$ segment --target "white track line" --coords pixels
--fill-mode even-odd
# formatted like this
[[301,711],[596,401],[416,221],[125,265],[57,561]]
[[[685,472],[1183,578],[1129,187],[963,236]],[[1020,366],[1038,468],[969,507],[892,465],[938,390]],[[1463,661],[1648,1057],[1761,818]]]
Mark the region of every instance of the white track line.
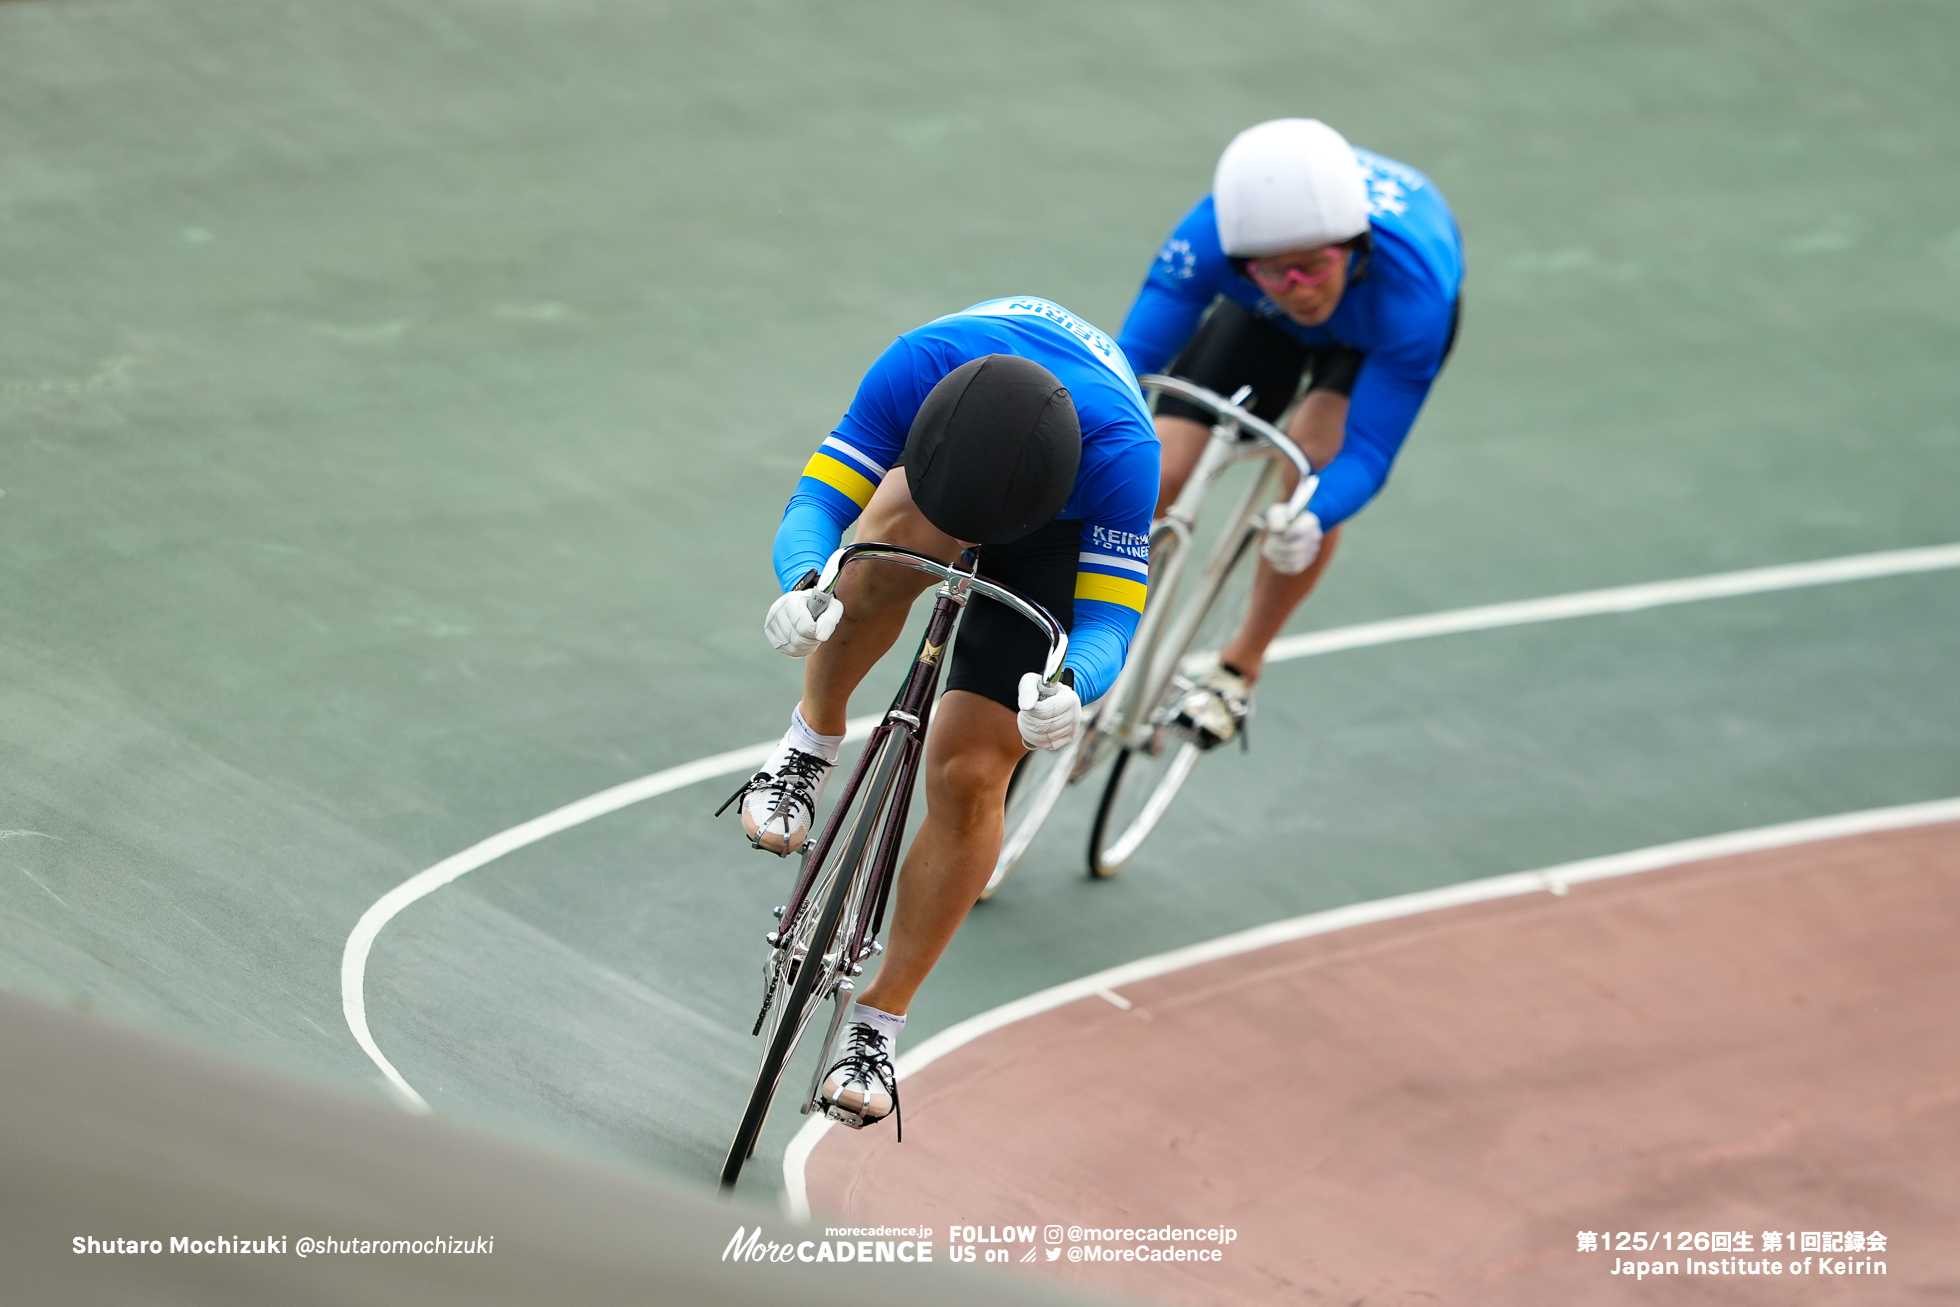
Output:
[[1752,569],[1670,581],[1641,584],[1387,620],[1280,638],[1269,647],[1268,662],[1429,637],[1587,616],[1625,613],[1677,604],[1960,567],[1960,544],[1947,545],[1848,556],[1805,563]]
[[[1284,637],[1270,646],[1269,663],[1406,640],[1584,616],[1628,612],[1686,602],[1960,567],[1960,543],[1866,554],[1462,609]],[[751,770],[775,747],[772,740],[676,766],[589,796],[495,835],[411,877],[371,905],[357,922],[344,947],[341,974],[343,1012],[351,1033],[410,1111],[427,1112],[428,1104],[380,1050],[370,1030],[365,1007],[365,967],[375,939],[390,920],[409,905],[458,878],[520,848],[620,808],[697,782]],[[851,720],[848,739],[863,739],[878,719],[874,716]]]
[[[1120,986],[1301,938],[1468,904],[1542,891],[1563,895],[1571,885],[1735,855],[1824,840],[1960,820],[1960,797],[1806,820],[1678,842],[1526,872],[1509,874],[1317,912],[1261,926],[1127,963],[1018,999],[958,1023],[925,1040],[895,1061],[900,1080],[979,1038],[1023,1020],[1087,997],[1109,997]],[[834,1122],[813,1116],[790,1142],[783,1160],[785,1210],[793,1220],[810,1220],[806,1173],[809,1156]]]

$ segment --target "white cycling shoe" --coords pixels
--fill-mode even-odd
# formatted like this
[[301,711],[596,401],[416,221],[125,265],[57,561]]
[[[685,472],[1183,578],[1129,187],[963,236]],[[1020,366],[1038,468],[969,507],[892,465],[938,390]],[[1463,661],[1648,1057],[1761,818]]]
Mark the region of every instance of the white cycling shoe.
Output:
[[801,850],[808,837],[818,805],[834,764],[815,754],[795,749],[785,739],[760,769],[728,802],[740,801],[743,829],[753,847],[785,857]]
[[1194,678],[1194,686],[1181,701],[1174,721],[1195,733],[1202,748],[1208,749],[1229,741],[1239,734],[1250,714],[1251,687],[1243,676],[1231,668],[1218,663]]
[[885,1033],[862,1021],[849,1024],[847,1052],[831,1067],[819,1091],[818,1102],[828,1117],[843,1124],[860,1129],[893,1114],[898,1108],[897,1076],[890,1058],[890,1043]]

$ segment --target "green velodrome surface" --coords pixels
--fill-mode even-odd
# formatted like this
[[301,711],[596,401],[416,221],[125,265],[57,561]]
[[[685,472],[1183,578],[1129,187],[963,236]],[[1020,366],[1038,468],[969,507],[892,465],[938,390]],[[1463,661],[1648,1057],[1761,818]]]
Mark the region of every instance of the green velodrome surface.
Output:
[[[1431,174],[1459,214],[1470,263],[1464,337],[1383,498],[1362,517],[1299,629],[1654,579],[1960,539],[1960,9],[1935,3],[1344,0],[1310,4],[665,4],[602,0],[81,0],[0,5],[0,983],[373,1093],[382,1083],[341,1020],[340,949],[364,908],[411,874],[497,831],[620,781],[777,734],[799,673],[761,640],[770,532],[800,466],[895,333],[986,296],[1039,293],[1113,330],[1163,234],[1206,187],[1217,149],[1251,121],[1307,113]],[[918,1033],[1099,967],[1308,910],[1723,830],[1960,793],[1960,573],[1946,572],[1363,650],[1273,668],[1248,754],[1208,760],[1157,843],[1110,885],[1079,876],[1090,794],[1075,794],[1005,893],[976,913],[914,1010]],[[709,1181],[749,1078],[762,933],[786,872],[708,815],[732,780],[655,799],[521,851],[411,907],[380,936],[367,975],[375,1037],[436,1108]]]

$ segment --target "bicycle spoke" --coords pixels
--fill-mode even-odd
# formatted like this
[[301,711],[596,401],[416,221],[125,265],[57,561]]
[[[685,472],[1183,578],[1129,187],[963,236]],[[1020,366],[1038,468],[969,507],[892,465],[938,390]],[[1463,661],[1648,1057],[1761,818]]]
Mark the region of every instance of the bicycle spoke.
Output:
[[1115,875],[1131,861],[1157,827],[1204,752],[1193,740],[1166,732],[1160,733],[1157,750],[1125,750],[1112,770],[1092,833],[1089,857],[1091,873],[1101,879]]

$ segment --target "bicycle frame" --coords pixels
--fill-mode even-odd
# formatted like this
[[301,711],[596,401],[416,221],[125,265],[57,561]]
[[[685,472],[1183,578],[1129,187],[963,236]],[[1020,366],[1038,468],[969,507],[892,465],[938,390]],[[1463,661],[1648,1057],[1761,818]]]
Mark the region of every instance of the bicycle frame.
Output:
[[[1303,511],[1319,481],[1303,451],[1281,431],[1238,405],[1250,392],[1245,387],[1229,400],[1202,386],[1173,377],[1149,375],[1139,381],[1145,388],[1180,397],[1210,410],[1219,418],[1199,459],[1167,513],[1152,526],[1150,600],[1132,644],[1132,654],[1097,715],[1096,727],[1116,743],[1131,744],[1177,671],[1186,647],[1208,610],[1209,601],[1261,529],[1252,521],[1278,472],[1278,459],[1292,464],[1299,480],[1286,505],[1289,515]],[[1236,463],[1267,459],[1269,467],[1241,496],[1200,571],[1200,592],[1208,601],[1184,607],[1178,625],[1166,631],[1187,568],[1196,520],[1217,481]],[[1078,775],[1097,760],[1085,759],[1078,763]]]
[[[905,733],[910,767],[901,766],[902,793],[909,802],[910,781],[916,772],[916,753],[922,746],[946,644],[956,617],[974,593],[1011,607],[1043,630],[1051,645],[1042,675],[1050,685],[1057,681],[1067,648],[1067,634],[1048,612],[1011,591],[975,576],[974,571],[946,565],[926,555],[894,546],[867,544],[842,548],[830,558],[818,583],[823,592],[833,594],[843,566],[857,560],[889,561],[944,578],[914,662],[896,699],[870,737],[834,812],[841,813],[849,807],[885,737],[897,730]],[[830,851],[837,824],[829,823],[807,857],[782,914],[785,923],[795,918]],[[902,822],[888,836],[889,843],[902,833]],[[765,938],[774,946],[782,932],[772,932]]]

